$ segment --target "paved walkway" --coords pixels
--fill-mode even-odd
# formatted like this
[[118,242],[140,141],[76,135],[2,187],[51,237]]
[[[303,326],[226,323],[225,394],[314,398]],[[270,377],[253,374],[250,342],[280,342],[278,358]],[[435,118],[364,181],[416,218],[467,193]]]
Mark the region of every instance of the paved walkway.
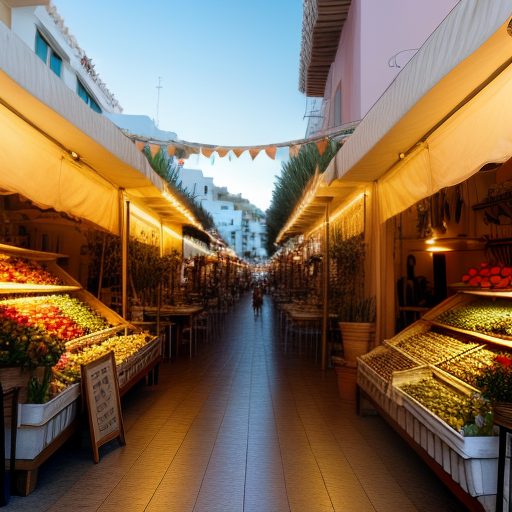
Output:
[[28,497],[14,497],[4,510],[37,511],[99,511],[253,512],[378,511],[382,512],[429,511],[457,511],[463,509],[407,445],[378,416],[356,417],[353,407],[338,400],[334,370],[322,372],[313,361],[292,353],[284,354],[278,339],[271,302],[266,297],[261,318],[255,318],[247,294],[226,318],[224,334],[217,342],[200,346],[198,355],[191,361],[185,358],[162,365],[159,385],[154,387],[139,386],[122,401],[128,445],[121,448],[114,442],[100,450],[101,462],[95,466],[87,447],[66,446],[41,468],[37,490]]

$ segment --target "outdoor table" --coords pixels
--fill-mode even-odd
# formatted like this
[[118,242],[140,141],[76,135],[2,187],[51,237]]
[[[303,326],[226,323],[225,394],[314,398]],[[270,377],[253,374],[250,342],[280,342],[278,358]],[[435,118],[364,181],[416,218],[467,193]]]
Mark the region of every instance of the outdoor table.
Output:
[[159,314],[161,318],[170,321],[171,318],[181,325],[177,330],[177,334],[176,338],[177,346],[176,354],[179,354],[179,349],[182,339],[181,326],[186,320],[192,331],[190,341],[190,358],[192,358],[192,347],[195,335],[194,334],[194,328],[197,315],[201,313],[204,309],[204,307],[200,305],[180,305],[176,306],[162,306],[158,311],[158,307],[144,307],[144,314],[149,316]]
[[323,314],[321,310],[315,311],[309,308],[287,307],[286,312],[288,317],[288,321],[286,325],[285,336],[285,351],[287,350],[288,340],[290,328],[294,325],[298,328],[299,354],[301,353],[303,333],[304,334],[306,343],[307,343],[311,334],[314,339],[315,328],[319,328],[321,333],[321,325]]

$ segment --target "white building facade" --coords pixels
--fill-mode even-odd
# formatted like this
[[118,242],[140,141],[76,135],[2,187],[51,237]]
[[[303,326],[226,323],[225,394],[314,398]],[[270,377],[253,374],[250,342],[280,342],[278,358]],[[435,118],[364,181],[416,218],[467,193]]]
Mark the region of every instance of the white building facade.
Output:
[[213,178],[204,176],[201,170],[180,168],[180,179],[184,187],[193,194],[197,202],[201,204],[212,216],[219,233],[227,244],[236,252],[238,256],[250,260],[261,261],[267,257],[265,246],[266,232],[265,215],[257,208],[239,195],[229,194],[226,187],[216,187],[213,182]]
[[69,32],[62,19],[49,0],[0,0],[0,20],[35,53],[48,68],[62,80],[64,84],[72,90],[94,111],[100,114],[105,113],[121,113],[122,109],[115,97],[108,89],[95,70],[92,62],[78,44],[76,40]]

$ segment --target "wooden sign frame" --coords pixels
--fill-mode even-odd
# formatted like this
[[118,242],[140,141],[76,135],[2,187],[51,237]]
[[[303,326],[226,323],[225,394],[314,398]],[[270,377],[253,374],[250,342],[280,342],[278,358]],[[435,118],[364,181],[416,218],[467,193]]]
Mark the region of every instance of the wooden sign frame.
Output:
[[126,445],[121,408],[119,388],[114,354],[112,351],[86,365],[81,365],[82,390],[89,420],[90,436],[94,462],[99,463],[99,447],[118,437],[121,445]]

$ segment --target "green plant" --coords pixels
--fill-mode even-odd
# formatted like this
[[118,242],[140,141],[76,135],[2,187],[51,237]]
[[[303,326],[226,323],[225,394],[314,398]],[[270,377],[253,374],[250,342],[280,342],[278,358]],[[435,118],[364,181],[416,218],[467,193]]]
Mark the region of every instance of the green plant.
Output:
[[282,165],[280,174],[277,178],[275,183],[270,206],[266,212],[267,250],[269,256],[275,252],[274,243],[280,231],[285,225],[311,179],[315,174],[317,167],[320,172],[324,172],[340,146],[337,142],[331,141],[325,152],[321,156],[315,144],[309,144],[302,147],[298,155]]
[[188,190],[183,185],[179,178],[179,169],[174,160],[166,158],[165,154],[161,149],[152,157],[148,147],[146,147],[144,153],[154,171],[162,177],[169,185],[173,193],[193,214],[205,230],[215,228],[213,217],[195,200],[195,196]]
[[507,354],[498,354],[491,365],[487,366],[477,378],[476,381],[477,387],[482,391],[482,396],[493,403],[500,402],[507,402],[512,403],[512,357]]
[[339,321],[346,322],[350,322],[371,323],[375,322],[376,313],[375,302],[375,297],[367,297],[369,298],[356,299],[352,298],[349,300],[342,301],[338,314],[339,314]]

